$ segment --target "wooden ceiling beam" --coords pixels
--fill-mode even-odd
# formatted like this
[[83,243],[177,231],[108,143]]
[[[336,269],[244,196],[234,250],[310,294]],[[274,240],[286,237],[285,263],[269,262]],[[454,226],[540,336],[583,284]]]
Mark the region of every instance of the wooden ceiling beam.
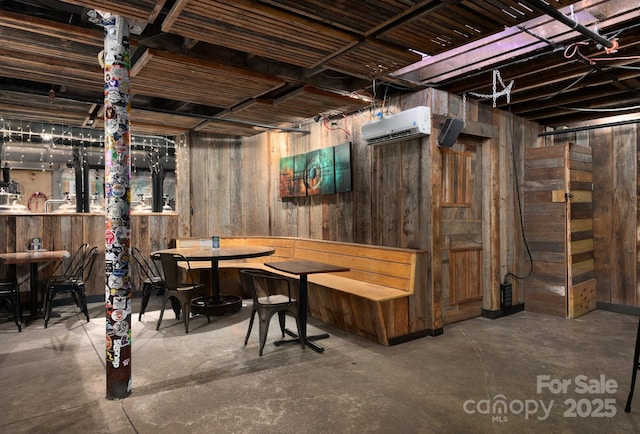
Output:
[[103,30],[93,30],[47,20],[27,15],[0,10],[0,28],[12,28],[18,30],[40,35],[56,40],[71,41],[83,41],[80,43],[102,47],[104,43]]

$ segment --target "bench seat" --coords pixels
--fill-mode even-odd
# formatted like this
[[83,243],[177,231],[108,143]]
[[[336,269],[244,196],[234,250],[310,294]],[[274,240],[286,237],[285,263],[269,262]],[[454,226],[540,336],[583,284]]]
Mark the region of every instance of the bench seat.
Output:
[[359,281],[354,279],[330,274],[309,275],[308,282],[311,284],[319,285],[339,291],[352,294],[356,296],[369,299],[377,302],[395,299],[403,297],[407,297],[411,295],[405,291],[368,282]]

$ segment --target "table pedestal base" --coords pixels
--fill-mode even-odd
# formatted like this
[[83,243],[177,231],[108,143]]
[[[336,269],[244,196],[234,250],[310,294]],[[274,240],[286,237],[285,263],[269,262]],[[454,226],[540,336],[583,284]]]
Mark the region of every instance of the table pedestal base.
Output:
[[222,316],[226,314],[235,313],[241,309],[242,305],[242,298],[238,296],[228,295],[224,295],[216,298],[212,296],[204,298],[200,297],[193,299],[191,303],[191,311],[195,314],[204,314],[208,311],[210,315],[218,316]]
[[[305,343],[305,345],[320,353],[324,352],[324,348],[314,342],[316,340],[325,339],[330,337],[330,335],[326,333],[317,335],[307,336]],[[299,336],[295,333],[285,328],[284,332],[288,335],[294,339],[284,339],[273,342],[277,346],[284,344],[297,343],[301,342]]]

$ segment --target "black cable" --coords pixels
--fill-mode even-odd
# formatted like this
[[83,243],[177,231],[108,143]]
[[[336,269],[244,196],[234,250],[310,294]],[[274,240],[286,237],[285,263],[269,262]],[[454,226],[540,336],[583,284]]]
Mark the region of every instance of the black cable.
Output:
[[513,165],[515,185],[519,212],[520,224],[522,232],[522,237],[529,258],[530,266],[530,270],[526,276],[519,276],[511,272],[506,273],[503,280],[505,284],[509,276],[519,280],[523,280],[529,278],[533,272],[533,261],[530,249],[526,238],[520,193],[519,184],[517,174],[517,167],[515,155],[515,150],[513,142],[513,116],[511,119],[512,124],[511,129],[512,161]]
[[545,101],[553,98],[559,95],[567,90],[571,88],[582,80],[594,71],[594,69],[591,69],[582,75],[574,81],[564,88],[557,92],[548,96],[537,99],[537,101]]

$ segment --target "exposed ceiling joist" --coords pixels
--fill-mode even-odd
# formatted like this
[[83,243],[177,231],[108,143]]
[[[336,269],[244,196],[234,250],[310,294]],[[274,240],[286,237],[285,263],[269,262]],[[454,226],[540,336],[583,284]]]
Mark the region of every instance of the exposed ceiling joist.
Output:
[[[618,108],[621,115],[640,103],[637,90],[640,48],[636,35],[640,22],[640,6],[636,0],[558,0],[541,9],[538,1],[424,0],[370,0],[328,3],[320,0],[297,1],[291,0],[197,0],[116,2],[104,0],[6,0],[0,4],[0,36],[4,40],[0,55],[0,116],[46,116],[42,103],[53,88],[56,97],[45,120],[100,124],[92,104],[101,105],[104,79],[96,58],[103,45],[103,30],[89,21],[87,12],[95,8],[128,17],[141,31],[131,36],[132,80],[130,101],[145,130],[158,133],[197,130],[213,134],[234,135],[243,136],[279,126],[292,129],[305,115],[363,109],[373,103],[364,95],[384,97],[432,85],[457,95],[490,93],[493,70],[499,70],[504,81],[514,81],[510,99],[497,101],[499,107],[551,127],[608,116],[612,113],[576,110],[582,108]],[[566,25],[570,4],[579,25],[608,41],[618,37],[618,53],[608,53],[589,37]],[[566,47],[575,47],[573,57],[565,56]]]

